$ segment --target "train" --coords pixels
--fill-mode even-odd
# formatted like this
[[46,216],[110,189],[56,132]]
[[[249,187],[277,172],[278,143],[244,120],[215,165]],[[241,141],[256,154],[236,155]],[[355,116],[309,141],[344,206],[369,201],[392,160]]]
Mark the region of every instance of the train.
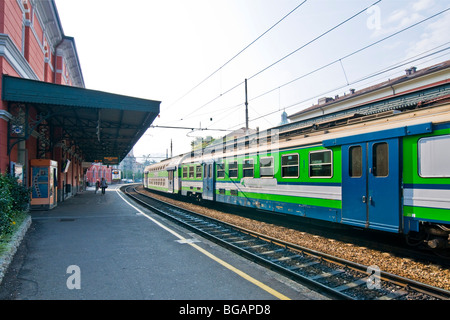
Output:
[[[236,137],[229,135],[205,147],[147,166],[144,171],[143,186],[148,189],[194,198],[198,200],[229,204],[324,221],[364,229],[404,235],[410,244],[426,244],[429,248],[449,250],[450,246],[450,86],[447,80],[444,85],[440,84],[438,95],[423,99],[431,89],[416,91],[412,94],[381,99],[371,105],[372,109],[382,103],[386,108],[377,112],[360,112],[367,104],[337,112],[329,113],[326,117],[308,119],[263,131]],[[403,103],[396,103],[402,98]]]

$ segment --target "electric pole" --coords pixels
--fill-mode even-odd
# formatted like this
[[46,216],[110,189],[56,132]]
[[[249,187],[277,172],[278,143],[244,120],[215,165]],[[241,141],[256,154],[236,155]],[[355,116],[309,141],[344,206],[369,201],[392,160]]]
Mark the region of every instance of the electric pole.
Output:
[[246,134],[248,134],[249,127],[248,112],[248,101],[247,84],[247,79],[245,79],[245,111],[246,129]]

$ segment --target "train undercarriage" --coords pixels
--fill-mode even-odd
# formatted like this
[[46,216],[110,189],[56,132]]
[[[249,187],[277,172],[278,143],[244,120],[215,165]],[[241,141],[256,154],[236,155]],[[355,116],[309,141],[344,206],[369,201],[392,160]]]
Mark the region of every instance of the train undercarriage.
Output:
[[425,244],[432,249],[446,249],[450,248],[450,225],[440,224],[423,223],[420,227],[420,232],[410,232],[407,236],[407,243],[412,246],[417,246]]

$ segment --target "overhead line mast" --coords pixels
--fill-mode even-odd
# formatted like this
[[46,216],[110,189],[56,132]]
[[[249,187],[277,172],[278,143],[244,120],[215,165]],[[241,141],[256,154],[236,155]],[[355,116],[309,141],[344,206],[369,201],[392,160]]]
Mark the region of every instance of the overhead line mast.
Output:
[[247,79],[245,79],[245,112],[246,130],[246,134],[248,134],[249,126],[248,108],[248,98],[247,83]]

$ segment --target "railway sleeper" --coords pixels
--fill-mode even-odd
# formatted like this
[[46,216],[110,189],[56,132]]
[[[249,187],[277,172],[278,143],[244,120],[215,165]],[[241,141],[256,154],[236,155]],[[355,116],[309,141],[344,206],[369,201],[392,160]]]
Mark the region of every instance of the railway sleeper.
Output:
[[336,275],[344,272],[344,270],[334,270],[330,272],[324,272],[320,274],[313,276],[309,277],[309,279],[314,280],[314,281],[320,279],[329,277],[334,276]]
[[361,278],[363,279],[359,279],[352,282],[341,285],[335,288],[332,289],[334,290],[340,292],[360,286],[367,283],[367,278]]
[[395,291],[388,294],[377,299],[380,300],[394,300],[406,295],[409,293],[403,290],[397,290],[399,291]]
[[242,238],[238,236],[236,236],[232,237],[234,236],[226,238],[226,241],[230,244],[234,244],[232,245],[240,243],[239,239],[243,239]]
[[248,247],[242,248],[246,250],[251,249],[255,249],[264,247],[270,245],[267,243],[261,243],[263,244],[259,244]]
[[199,224],[196,226],[202,228],[202,230],[208,230],[208,232],[223,232],[223,230],[218,229],[217,226],[209,224],[201,223],[203,224]]
[[236,241],[232,241],[229,243],[234,244],[241,244],[250,242],[254,240],[255,239],[246,239],[240,238],[240,239]]
[[268,255],[284,251],[284,249],[277,249],[275,250],[271,250],[259,253],[261,255]]
[[282,262],[284,261],[300,258],[302,257],[299,255],[294,255],[292,256],[287,256],[272,260],[275,261]]
[[231,239],[242,239],[242,235],[239,234],[235,232],[229,232],[227,233],[223,233],[222,237],[227,237]]
[[311,267],[320,263],[316,261],[313,261],[305,263],[301,264],[297,264],[286,268],[292,271],[305,268],[307,267]]

